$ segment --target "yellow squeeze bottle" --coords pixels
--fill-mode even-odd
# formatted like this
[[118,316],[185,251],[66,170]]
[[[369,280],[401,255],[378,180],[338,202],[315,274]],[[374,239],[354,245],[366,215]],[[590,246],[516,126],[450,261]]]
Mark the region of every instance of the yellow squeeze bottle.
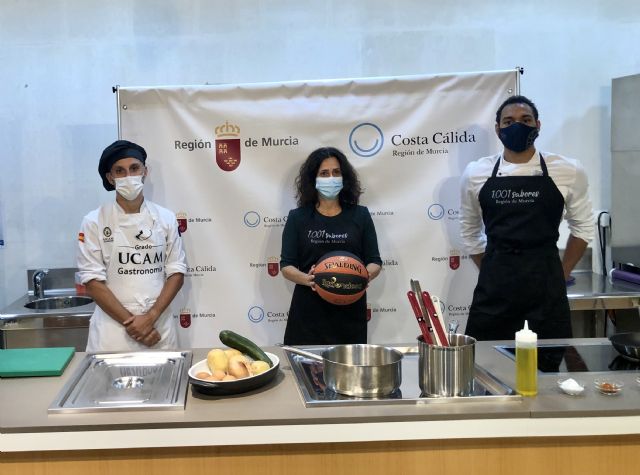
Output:
[[515,334],[516,354],[516,391],[523,396],[535,396],[537,393],[537,334],[528,328],[528,322],[525,320],[524,328]]

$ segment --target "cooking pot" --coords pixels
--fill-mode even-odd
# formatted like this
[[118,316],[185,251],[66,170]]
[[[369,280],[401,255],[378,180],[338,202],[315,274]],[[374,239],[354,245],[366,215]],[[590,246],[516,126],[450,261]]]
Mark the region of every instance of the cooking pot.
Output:
[[323,363],[323,376],[326,386],[333,391],[344,395],[360,397],[370,397],[387,396],[397,390],[401,383],[401,362],[404,355],[396,349],[378,345],[360,344],[351,344],[347,345],[337,345],[322,351],[321,356],[295,347],[282,345],[283,349]]
[[612,335],[609,339],[616,350],[623,356],[636,362],[640,362],[640,332],[628,332],[626,333],[620,333]]

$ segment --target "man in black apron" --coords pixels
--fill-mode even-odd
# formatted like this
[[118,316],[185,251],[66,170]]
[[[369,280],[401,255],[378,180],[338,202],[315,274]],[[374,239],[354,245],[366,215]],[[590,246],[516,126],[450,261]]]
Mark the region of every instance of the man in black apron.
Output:
[[[565,198],[549,173],[544,155],[534,149],[534,142],[539,133],[540,123],[535,105],[524,96],[512,96],[498,109],[495,130],[504,146],[504,153],[496,159],[493,169],[484,169],[491,172],[477,194],[487,241],[484,253],[470,255],[480,270],[478,282],[475,289],[466,329],[467,334],[479,340],[512,340],[526,319],[539,338],[567,338],[572,336],[569,307],[566,290],[566,280],[587,246],[587,241],[570,235],[562,262],[556,245],[559,235],[559,228],[565,208]],[[501,172],[501,168],[513,171],[513,164],[536,167],[526,174]],[[565,167],[574,162],[554,155],[553,159],[562,159]]]

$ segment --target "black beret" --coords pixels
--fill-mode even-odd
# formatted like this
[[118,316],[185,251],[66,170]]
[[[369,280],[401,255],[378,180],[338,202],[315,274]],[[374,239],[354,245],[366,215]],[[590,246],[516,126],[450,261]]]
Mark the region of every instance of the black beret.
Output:
[[147,155],[145,149],[138,144],[125,140],[117,140],[107,147],[104,150],[100,158],[98,170],[103,182],[103,186],[107,191],[111,191],[116,188],[107,180],[106,175],[111,169],[114,163],[121,159],[129,157],[139,159],[144,165]]

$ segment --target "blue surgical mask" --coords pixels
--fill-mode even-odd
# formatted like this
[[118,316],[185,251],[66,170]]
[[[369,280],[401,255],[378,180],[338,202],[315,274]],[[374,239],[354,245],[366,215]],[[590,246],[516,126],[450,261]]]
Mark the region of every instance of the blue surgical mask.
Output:
[[330,200],[337,199],[338,196],[343,187],[343,181],[342,177],[317,177],[315,186],[321,196],[325,198]]

